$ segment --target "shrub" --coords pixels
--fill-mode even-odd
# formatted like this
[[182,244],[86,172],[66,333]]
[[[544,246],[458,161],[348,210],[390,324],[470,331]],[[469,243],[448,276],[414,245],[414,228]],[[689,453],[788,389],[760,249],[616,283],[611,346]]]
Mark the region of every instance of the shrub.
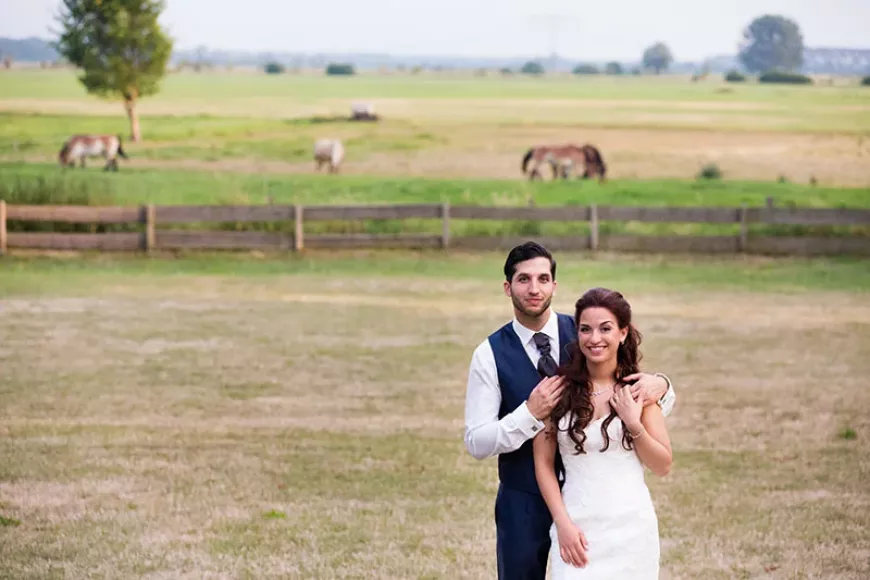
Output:
[[791,84],[813,84],[813,80],[811,78],[801,74],[783,72],[779,71],[769,71],[759,76],[759,83],[766,83]]
[[870,86],[870,75],[863,77],[861,84],[863,86]]
[[597,66],[590,64],[577,64],[572,71],[573,74],[578,75],[593,75],[600,74],[600,71]]
[[732,69],[726,74],[725,79],[728,82],[746,82],[746,76],[734,69]]
[[622,66],[619,62],[613,61],[607,63],[605,67],[605,73],[609,75],[620,75],[624,74],[624,70]]
[[520,71],[522,74],[533,75],[542,75],[545,71],[543,65],[537,62],[533,61],[529,61],[523,65]]
[[704,166],[700,171],[697,176],[698,179],[710,179],[708,180],[721,179],[722,177],[722,172],[718,165],[714,163],[711,163]]
[[277,62],[267,62],[264,67],[264,72],[267,74],[282,74],[285,70],[285,66]]
[[356,72],[353,64],[347,63],[329,63],[326,68],[326,75],[333,76],[348,76],[355,75]]

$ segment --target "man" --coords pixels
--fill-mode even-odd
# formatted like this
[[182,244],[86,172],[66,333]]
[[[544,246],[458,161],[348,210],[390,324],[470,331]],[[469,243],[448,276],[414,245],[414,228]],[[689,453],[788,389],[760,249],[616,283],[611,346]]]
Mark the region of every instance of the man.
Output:
[[[492,334],[475,349],[469,369],[465,415],[465,445],[472,457],[483,459],[498,455],[499,487],[495,504],[498,574],[499,580],[544,580],[550,541],[551,516],[537,486],[532,450],[532,439],[544,426],[544,421],[557,402],[565,386],[562,378],[554,375],[557,366],[567,360],[567,345],[577,340],[577,332],[572,316],[555,313],[550,307],[556,288],[556,261],[546,248],[534,242],[528,242],[510,250],[504,266],[504,291],[513,303],[514,319]],[[640,373],[625,378],[636,381],[630,391],[646,404],[660,404],[665,415],[669,414],[675,401],[675,394],[666,376]],[[557,459],[557,470],[561,469],[561,461]]]

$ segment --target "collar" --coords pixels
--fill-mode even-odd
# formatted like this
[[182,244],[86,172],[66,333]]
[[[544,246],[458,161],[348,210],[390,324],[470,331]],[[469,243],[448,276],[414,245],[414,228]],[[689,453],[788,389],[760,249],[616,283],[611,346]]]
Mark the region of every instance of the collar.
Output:
[[547,335],[550,339],[551,343],[558,343],[559,338],[558,325],[558,317],[551,306],[548,320],[544,326],[540,331],[534,331],[524,326],[514,317],[512,324],[512,328],[519,338],[522,344],[525,346],[533,343],[533,337],[536,332],[541,332]]

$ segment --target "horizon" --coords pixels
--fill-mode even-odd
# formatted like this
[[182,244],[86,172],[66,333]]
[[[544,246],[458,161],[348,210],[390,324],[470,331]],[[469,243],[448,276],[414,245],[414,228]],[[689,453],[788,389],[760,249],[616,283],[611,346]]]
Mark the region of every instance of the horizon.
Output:
[[[404,3],[393,0],[370,0],[365,7],[343,0],[335,0],[328,6],[306,6],[302,9],[272,0],[249,0],[240,12],[237,4],[223,0],[169,0],[160,21],[175,41],[174,52],[195,51],[202,46],[211,52],[384,55],[388,56],[499,59],[558,57],[578,61],[637,61],[646,47],[660,40],[671,48],[676,62],[690,62],[737,54],[743,29],[756,17],[768,13],[791,17],[801,28],[806,48],[831,49],[870,49],[870,39],[862,24],[870,20],[870,2],[859,0],[831,0],[822,7],[815,0],[735,0],[729,6],[703,7],[690,0],[662,0],[653,6],[636,0],[613,0],[606,5],[583,9],[568,0],[543,0],[534,9],[519,0],[481,0],[469,6],[458,0],[441,0],[436,6]],[[53,18],[60,6],[59,0],[31,0],[25,4],[10,0],[0,0],[0,13],[13,15],[0,21],[0,36],[52,40]],[[258,13],[256,26],[239,26],[239,13]],[[211,26],[202,26],[202,14],[207,12]]]

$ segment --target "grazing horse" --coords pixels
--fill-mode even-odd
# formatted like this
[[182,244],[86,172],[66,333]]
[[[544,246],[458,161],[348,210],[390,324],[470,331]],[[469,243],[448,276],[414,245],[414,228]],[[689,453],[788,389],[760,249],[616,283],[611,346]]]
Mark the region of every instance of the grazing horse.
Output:
[[343,160],[344,156],[344,148],[342,142],[336,139],[318,139],[314,146],[314,158],[317,165],[316,169],[319,172],[323,164],[328,164],[330,173],[337,173],[339,166]]
[[59,153],[59,162],[62,167],[75,167],[76,161],[80,162],[81,167],[85,168],[85,161],[87,157],[102,157],[106,159],[104,170],[118,170],[117,156],[128,159],[123,149],[120,135],[72,135],[64,144]]
[[529,149],[522,161],[522,173],[527,174],[529,163],[533,162],[529,175],[531,180],[540,177],[539,166],[543,163],[547,163],[551,166],[554,180],[560,176],[564,179],[568,178],[575,166],[584,165],[583,179],[587,179],[598,174],[600,182],[605,181],[606,166],[599,150],[594,146],[587,144],[580,147],[570,144],[557,146],[539,146]]

